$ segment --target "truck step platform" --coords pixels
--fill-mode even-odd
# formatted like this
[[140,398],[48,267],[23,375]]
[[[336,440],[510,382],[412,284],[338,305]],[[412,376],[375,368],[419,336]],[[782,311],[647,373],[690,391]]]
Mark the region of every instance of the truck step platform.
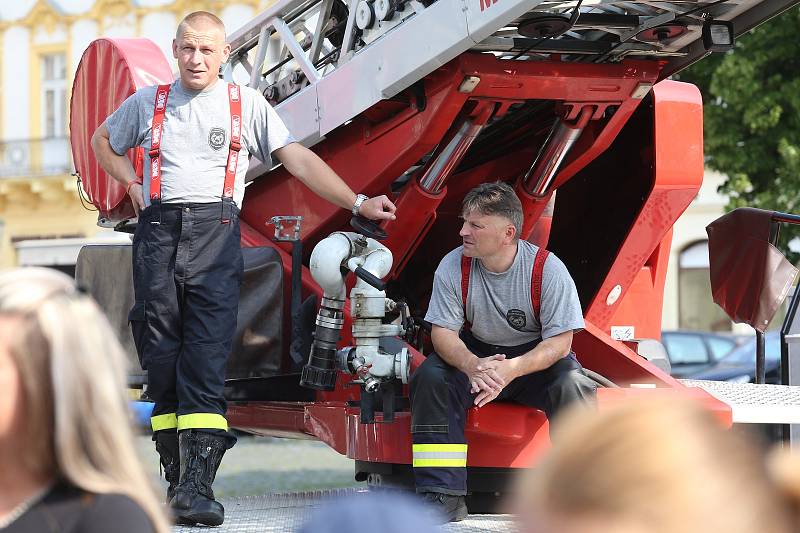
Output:
[[[212,531],[223,533],[289,533],[297,531],[311,515],[315,508],[329,499],[343,497],[356,498],[367,493],[365,489],[333,489],[316,491],[288,493],[277,493],[255,496],[225,499],[220,500],[225,508],[225,523]],[[442,526],[441,531],[447,533],[509,532],[515,530],[512,515],[471,515],[463,521]],[[197,527],[176,526],[172,529],[176,533],[197,533]]]
[[698,387],[731,406],[733,423],[788,424],[800,424],[800,386],[793,386],[745,383],[735,383],[716,381],[681,379],[681,383],[688,387]]

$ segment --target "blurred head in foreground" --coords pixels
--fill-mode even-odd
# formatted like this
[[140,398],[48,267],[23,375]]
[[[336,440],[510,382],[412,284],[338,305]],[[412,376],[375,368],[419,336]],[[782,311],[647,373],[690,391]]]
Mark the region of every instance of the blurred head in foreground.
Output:
[[[92,299],[78,290],[71,278],[54,270],[42,268],[18,268],[0,272],[0,443],[6,453],[0,454],[0,471],[15,468],[18,484],[45,485],[62,482],[92,494],[121,494],[136,502],[147,515],[155,531],[168,531],[168,525],[153,494],[135,452],[126,392],[124,354],[104,315]],[[98,524],[111,530],[115,524]]]
[[711,412],[686,399],[631,401],[605,411],[574,410],[564,416],[555,429],[555,446],[538,466],[522,475],[516,503],[522,533],[787,533],[795,530],[792,521],[792,497],[787,489],[793,480],[789,479],[779,484],[770,477],[764,453],[742,435],[724,428]]

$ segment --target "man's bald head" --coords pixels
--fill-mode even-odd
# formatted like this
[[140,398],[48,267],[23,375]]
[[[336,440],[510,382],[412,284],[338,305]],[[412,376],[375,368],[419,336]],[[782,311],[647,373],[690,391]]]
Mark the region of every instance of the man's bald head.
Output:
[[184,18],[179,25],[173,44],[173,55],[177,60],[182,85],[187,89],[199,91],[208,89],[214,85],[218,78],[221,65],[227,62],[230,52],[230,45],[225,42],[225,30],[224,25],[220,19],[211,13],[200,11],[192,13]]
[[220,18],[210,12],[202,11],[196,11],[186,16],[179,24],[176,33],[176,38],[178,41],[187,27],[197,28],[202,27],[204,28],[213,27],[217,28],[222,34],[224,41],[226,32],[224,24]]

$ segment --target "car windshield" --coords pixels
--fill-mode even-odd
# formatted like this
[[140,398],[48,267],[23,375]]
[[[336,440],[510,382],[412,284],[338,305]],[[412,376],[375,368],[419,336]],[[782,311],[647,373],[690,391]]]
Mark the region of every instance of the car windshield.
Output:
[[689,364],[708,363],[708,358],[705,346],[700,334],[666,333],[662,333],[662,341],[668,353],[669,358],[672,364]]
[[[741,346],[735,349],[720,361],[724,364],[734,364],[738,365],[747,364],[755,364],[756,354],[756,344],[755,337]],[[765,337],[765,358],[767,361],[778,362],[781,356],[780,347],[780,337],[778,332],[768,332]]]
[[676,365],[707,364],[719,361],[736,347],[737,343],[735,339],[705,332],[685,332],[663,331],[662,336],[662,342],[667,351],[671,364]]

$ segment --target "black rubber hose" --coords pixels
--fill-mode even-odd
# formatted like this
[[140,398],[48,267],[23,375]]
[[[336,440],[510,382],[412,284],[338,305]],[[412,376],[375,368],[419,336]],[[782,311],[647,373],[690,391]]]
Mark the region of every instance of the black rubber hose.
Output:
[[588,369],[583,368],[585,375],[600,385],[607,388],[620,388],[619,386],[607,378],[598,373]]
[[292,263],[291,286],[291,333],[290,356],[293,362],[297,365],[302,364],[305,354],[300,353],[303,345],[302,333],[301,310],[301,295],[302,287],[301,283],[302,261],[302,241],[298,239],[292,242]]
[[385,290],[386,283],[382,280],[365,269],[359,266],[353,272],[361,279],[376,289],[380,291]]

